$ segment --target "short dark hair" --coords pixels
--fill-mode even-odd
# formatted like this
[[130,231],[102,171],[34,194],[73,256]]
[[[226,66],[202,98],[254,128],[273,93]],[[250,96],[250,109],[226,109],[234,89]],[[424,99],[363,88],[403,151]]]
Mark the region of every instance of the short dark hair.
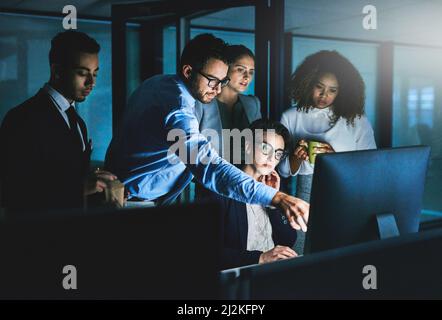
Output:
[[50,65],[55,64],[63,66],[67,66],[71,64],[76,54],[81,53],[79,52],[94,54],[100,52],[100,45],[94,39],[90,37],[85,33],[71,30],[68,31],[60,32],[52,39],[51,44],[51,48],[49,54],[49,61]]
[[251,50],[245,46],[243,45],[229,45],[227,49],[226,55],[229,63],[230,65],[240,58],[246,56],[251,57],[255,62],[255,56]]
[[340,117],[345,118],[348,124],[354,125],[354,121],[356,117],[361,117],[365,112],[365,84],[360,74],[350,61],[336,51],[329,51],[323,50],[309,56],[297,67],[291,78],[290,89],[290,96],[295,106],[301,110],[307,111],[313,107],[312,93],[314,87],[321,76],[328,73],[332,74],[336,77],[339,84],[339,92],[331,108],[333,112],[333,116],[331,120],[331,124],[336,123]]
[[216,37],[211,34],[206,33],[197,36],[191,40],[189,42],[185,47],[181,56],[180,61],[180,68],[179,72],[181,72],[183,65],[190,65],[193,69],[200,70],[204,68],[209,59],[217,59],[222,61],[228,65],[228,61],[226,55],[227,44],[221,39]]
[[290,134],[288,130],[284,125],[277,121],[270,120],[265,118],[264,118],[253,121],[249,126],[249,130],[250,128],[254,134],[256,130],[259,129],[263,130],[265,132],[269,130],[273,130],[276,134],[282,136],[285,145],[283,149],[288,150],[291,146],[291,138]]

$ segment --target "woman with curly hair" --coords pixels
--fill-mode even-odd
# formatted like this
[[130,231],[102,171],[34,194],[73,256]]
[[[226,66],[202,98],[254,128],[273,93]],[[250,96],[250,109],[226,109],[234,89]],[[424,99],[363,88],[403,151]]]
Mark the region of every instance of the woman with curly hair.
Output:
[[365,85],[360,74],[350,61],[336,51],[321,51],[307,57],[297,68],[293,74],[290,87],[290,95],[294,106],[283,113],[281,123],[288,128],[294,141],[298,141],[290,155],[279,167],[280,174],[285,177],[299,175],[297,186],[297,195],[304,200],[309,201],[314,164],[310,161],[307,149],[309,141],[322,142],[319,146],[315,148],[312,157],[317,154],[368,149],[375,149],[376,145],[372,128],[365,114],[364,104],[365,98]]

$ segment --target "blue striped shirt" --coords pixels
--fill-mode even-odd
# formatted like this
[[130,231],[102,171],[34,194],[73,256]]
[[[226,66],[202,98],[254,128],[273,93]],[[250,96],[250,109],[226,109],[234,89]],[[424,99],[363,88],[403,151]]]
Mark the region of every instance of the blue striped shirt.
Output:
[[[194,112],[195,100],[179,77],[175,75],[158,75],[144,81],[136,91],[131,95],[125,112],[121,129],[110,145],[106,158],[106,166],[119,177],[129,191],[131,196],[156,201],[160,204],[167,204],[174,200],[190,182],[193,176],[207,188],[217,193],[242,202],[265,205],[269,205],[277,190],[255,180],[220,157],[207,140],[199,131],[199,124]],[[180,145],[187,153],[189,161],[181,161],[182,154],[175,152],[171,152],[171,147],[176,146],[175,141],[168,141],[171,130],[182,132]]]

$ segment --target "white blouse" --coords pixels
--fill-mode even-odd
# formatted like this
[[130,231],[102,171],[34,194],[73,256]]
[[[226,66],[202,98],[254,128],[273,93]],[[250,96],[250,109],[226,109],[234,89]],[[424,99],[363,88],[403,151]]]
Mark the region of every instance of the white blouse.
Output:
[[[369,121],[365,115],[360,118],[356,117],[354,121],[354,126],[350,124],[347,125],[347,120],[341,117],[332,127],[330,124],[330,120],[333,113],[329,107],[323,109],[315,108],[311,109],[306,112],[293,107],[284,112],[281,118],[281,122],[289,131],[294,142],[296,142],[301,139],[309,140],[322,141],[330,144],[336,152],[376,149],[376,145],[374,137],[374,133]],[[303,161],[299,169],[296,173],[292,173],[290,169],[289,157],[279,164],[279,171],[282,176],[286,177],[299,174],[304,175],[313,174],[314,166],[307,161]]]
[[254,250],[265,252],[274,248],[274,244],[272,236],[272,228],[270,220],[268,214],[266,210],[263,206],[259,205],[251,204],[246,204],[248,224],[247,251],[256,251]]

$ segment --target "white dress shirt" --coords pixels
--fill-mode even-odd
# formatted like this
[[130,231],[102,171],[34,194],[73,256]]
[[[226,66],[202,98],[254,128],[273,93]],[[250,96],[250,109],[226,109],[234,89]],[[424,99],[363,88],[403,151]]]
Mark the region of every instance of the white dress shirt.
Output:
[[[327,142],[337,152],[353,151],[371,149],[376,149],[376,145],[373,130],[366,116],[358,117],[354,119],[354,126],[347,124],[347,120],[341,117],[332,127],[330,124],[330,118],[332,115],[332,110],[328,107],[323,109],[315,108],[311,109],[307,112],[299,110],[295,107],[293,107],[284,112],[281,118],[281,123],[287,127],[294,142],[301,139]],[[292,173],[290,167],[289,156],[279,166],[279,171],[282,176],[286,177],[299,174],[304,175],[313,174],[314,165],[307,161],[303,161],[297,172]]]
[[246,204],[248,222],[247,251],[260,251],[265,252],[270,250],[275,247],[272,236],[272,226],[268,214],[264,206],[253,204]]
[[[46,83],[43,89],[48,93],[51,99],[65,121],[68,127],[70,128],[69,120],[67,115],[66,112],[70,106],[73,106],[75,109],[75,102],[72,102],[72,104],[70,104],[68,100],[61,94],[51,86],[47,83]],[[83,151],[85,151],[85,147],[84,138],[81,131],[79,124],[77,122],[77,129],[80,135],[83,147]]]

